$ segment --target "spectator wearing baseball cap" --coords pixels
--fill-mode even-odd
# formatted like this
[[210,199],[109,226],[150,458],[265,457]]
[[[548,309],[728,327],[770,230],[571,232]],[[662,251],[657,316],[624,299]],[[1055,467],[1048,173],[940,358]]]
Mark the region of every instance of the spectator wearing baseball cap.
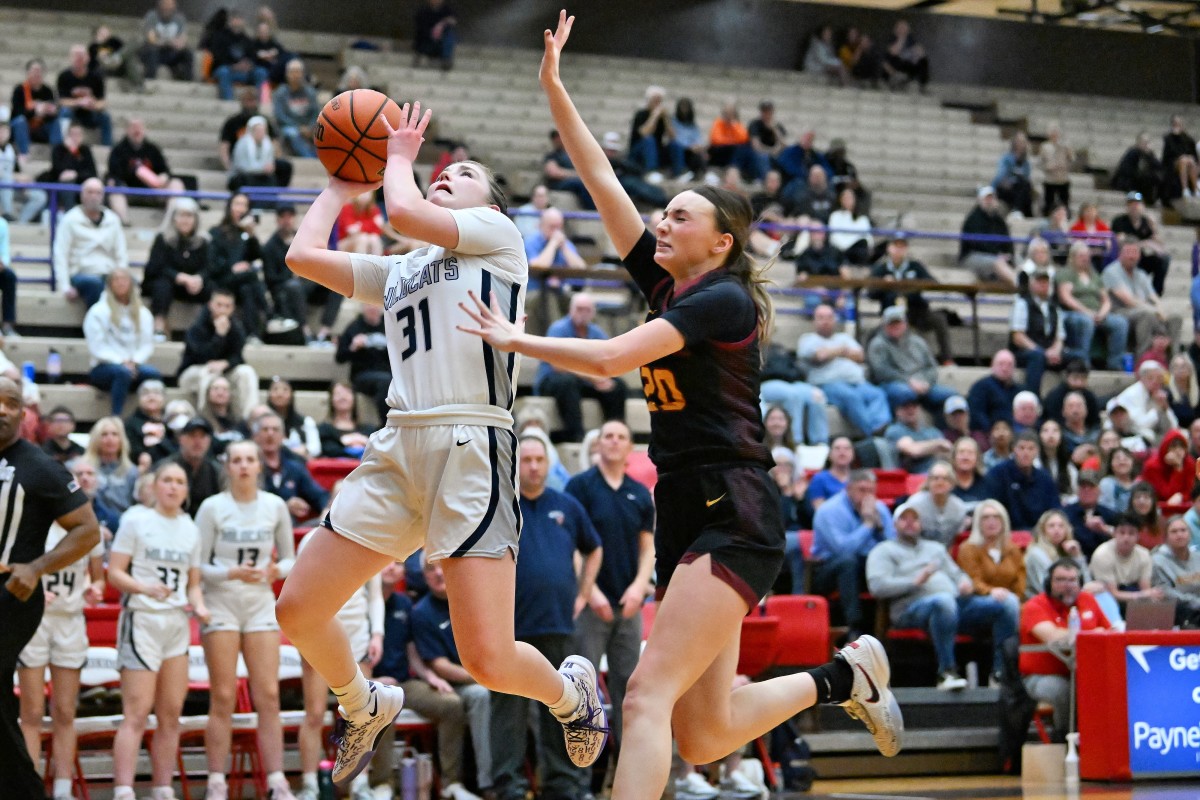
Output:
[[196,416],[189,419],[177,433],[179,451],[165,459],[181,466],[188,477],[189,495],[185,508],[190,516],[194,516],[203,500],[224,490],[224,471],[221,466],[210,454],[213,438],[213,427],[205,417]]
[[1084,559],[1090,559],[1092,553],[1099,544],[1111,537],[1116,519],[1119,512],[1115,509],[1100,502],[1101,494],[1100,486],[1101,476],[1097,470],[1084,469],[1080,471],[1077,481],[1077,499],[1063,509],[1072,529],[1073,538],[1078,542]]
[[944,421],[942,432],[943,437],[952,444],[956,443],[960,438],[972,438],[980,447],[981,451],[986,447],[987,443],[986,435],[979,431],[972,431],[970,423],[970,409],[967,399],[958,394],[947,399],[943,405],[942,414]]
[[1084,398],[1086,409],[1086,424],[1089,429],[1097,429],[1101,422],[1101,405],[1097,396],[1089,387],[1090,368],[1086,359],[1075,358],[1068,361],[1064,369],[1064,380],[1048,392],[1043,399],[1043,412],[1045,417],[1066,424],[1063,411],[1065,397],[1072,392],[1077,392]]

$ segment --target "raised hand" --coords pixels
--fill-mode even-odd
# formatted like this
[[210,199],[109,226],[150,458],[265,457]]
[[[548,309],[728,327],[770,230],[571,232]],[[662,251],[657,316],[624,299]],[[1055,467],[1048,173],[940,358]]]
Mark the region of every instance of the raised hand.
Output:
[[456,326],[458,330],[478,336],[493,346],[505,352],[514,350],[516,338],[524,332],[524,319],[517,323],[509,322],[500,310],[497,299],[494,294],[490,308],[481,301],[472,291],[468,293],[475,306],[474,310],[463,303],[459,303],[459,307],[480,327],[476,328]]
[[560,11],[559,19],[556,31],[552,33],[548,28],[544,32],[544,54],[539,71],[539,80],[543,86],[559,81],[559,70],[560,54],[568,39],[575,19],[574,16],[568,16],[565,9]]
[[410,161],[415,161],[421,145],[424,140],[423,135],[428,126],[432,116],[432,110],[426,110],[422,116],[420,103],[415,101],[412,105],[406,103],[401,110],[400,124],[394,129],[384,115],[379,116],[388,132],[387,156],[398,155]]

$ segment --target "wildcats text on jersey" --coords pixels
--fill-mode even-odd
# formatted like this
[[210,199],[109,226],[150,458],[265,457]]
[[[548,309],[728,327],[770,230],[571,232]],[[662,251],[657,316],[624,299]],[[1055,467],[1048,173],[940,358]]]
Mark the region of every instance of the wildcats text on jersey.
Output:
[[185,564],[190,561],[190,552],[156,547],[148,547],[144,553],[144,557],[148,560],[169,563],[178,563]]
[[384,299],[384,310],[389,310],[398,302],[415,292],[426,286],[438,283],[442,280],[457,280],[459,276],[458,259],[452,256],[448,258],[433,260],[424,266],[410,277],[399,281],[396,285],[388,287]]

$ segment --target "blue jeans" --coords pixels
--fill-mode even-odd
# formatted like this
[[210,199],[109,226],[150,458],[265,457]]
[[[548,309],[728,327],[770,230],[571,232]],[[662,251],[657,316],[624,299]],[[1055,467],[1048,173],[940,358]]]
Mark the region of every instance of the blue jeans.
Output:
[[939,593],[921,598],[908,607],[895,622],[897,628],[917,628],[928,631],[936,654],[939,673],[955,668],[954,637],[960,632],[976,635],[990,631],[993,641],[993,671],[998,670],[1003,663],[1001,649],[1003,642],[1016,633],[1020,602],[1011,594],[1003,603],[991,597],[973,594],[956,598],[947,593]]
[[815,402],[813,387],[807,383],[778,380],[768,380],[761,383],[760,398],[764,413],[769,406],[777,404],[783,407],[791,417],[793,437],[797,443],[804,442],[810,444],[827,444],[829,439],[828,421],[823,403]]
[[130,389],[139,386],[144,380],[161,379],[161,374],[157,368],[146,364],[139,365],[136,375],[122,364],[98,364],[90,370],[90,380],[95,387],[111,393],[112,415],[121,416]]
[[[29,151],[32,139],[28,119],[23,115],[17,115],[10,122],[12,140],[18,153],[26,155]],[[48,143],[52,146],[62,143],[62,129],[56,119],[47,120],[44,125],[48,138]]]
[[[1101,323],[1105,338],[1106,368],[1110,370],[1123,371],[1123,356],[1126,352],[1129,330],[1128,320],[1119,314],[1109,313]],[[1066,330],[1066,343],[1068,347],[1085,355],[1085,359],[1090,363],[1090,356],[1095,330],[1095,323],[1091,315],[1073,311],[1064,311],[1064,326]]]
[[804,558],[798,531],[786,531],[785,540],[784,566],[790,572],[792,581],[791,594],[800,594],[804,592]]
[[98,301],[104,289],[105,278],[100,276],[83,274],[70,277],[70,284],[78,293],[85,304],[88,309]]
[[256,66],[249,71],[243,70],[234,70],[229,64],[216,67],[213,71],[213,75],[217,82],[219,97],[224,100],[234,100],[234,83],[247,84],[258,87],[267,81],[269,76],[266,67]]
[[287,142],[293,153],[299,157],[306,158],[316,158],[316,150],[311,140],[307,137],[301,134],[300,129],[295,126],[284,126],[281,131],[282,135]]
[[[630,148],[630,158],[640,164],[646,172],[659,170],[661,166],[657,139],[652,136],[644,136],[633,143]],[[668,142],[666,146],[671,165],[673,175],[679,175],[686,171],[685,156],[685,149],[673,140]]]
[[882,388],[886,394],[892,409],[902,404],[915,401],[919,402],[937,418],[941,419],[942,409],[947,399],[958,394],[955,390],[935,384],[931,385],[925,395],[918,395],[906,382],[894,381],[883,384]]
[[852,384],[841,382],[831,382],[820,386],[830,404],[834,405],[862,434],[869,436],[893,421],[888,402],[888,397],[884,390],[869,383]]
[[107,111],[90,111],[86,109],[78,109],[64,108],[59,111],[58,123],[60,130],[65,129],[73,119],[85,128],[99,129],[101,143],[106,146],[111,146],[113,142],[111,117]]
[[849,629],[863,630],[861,593],[865,585],[865,569],[866,557],[853,553],[836,555],[815,564],[815,572],[813,578],[812,592],[828,596],[836,589],[839,593],[839,602],[846,625]]
[[[1047,366],[1045,351],[1040,348],[1025,350],[1013,346],[1013,350],[1017,365],[1025,368],[1026,379],[1025,388],[1040,397],[1042,380]],[[1074,358],[1080,358],[1090,363],[1089,353],[1085,351],[1081,352],[1064,346],[1060,366]]]

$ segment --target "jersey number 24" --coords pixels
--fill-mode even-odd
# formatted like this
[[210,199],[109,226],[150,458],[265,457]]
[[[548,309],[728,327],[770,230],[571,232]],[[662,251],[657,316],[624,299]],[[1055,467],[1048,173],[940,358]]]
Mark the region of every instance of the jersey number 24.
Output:
[[678,388],[674,374],[670,370],[659,368],[653,369],[647,366],[642,366],[640,372],[644,394],[647,400],[649,411],[654,412],[661,411],[666,412],[679,411],[685,408],[686,400]]

